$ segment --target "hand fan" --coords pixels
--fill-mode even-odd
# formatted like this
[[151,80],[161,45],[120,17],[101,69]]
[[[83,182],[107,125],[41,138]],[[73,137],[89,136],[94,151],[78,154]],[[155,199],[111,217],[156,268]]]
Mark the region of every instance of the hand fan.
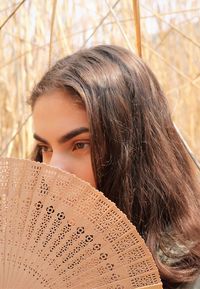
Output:
[[71,174],[38,162],[8,158],[0,158],[0,289],[38,289],[42,288],[55,289],[71,288],[76,289],[128,289],[132,288],[145,289],[162,289],[158,271],[151,255],[143,240],[125,215],[109,200],[100,192],[84,181]]

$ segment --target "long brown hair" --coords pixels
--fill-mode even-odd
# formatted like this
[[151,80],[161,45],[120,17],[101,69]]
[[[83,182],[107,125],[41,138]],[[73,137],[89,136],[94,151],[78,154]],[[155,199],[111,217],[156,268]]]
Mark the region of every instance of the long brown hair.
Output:
[[[186,151],[173,125],[165,98],[157,80],[152,72],[142,60],[127,50],[116,46],[102,45],[88,49],[81,50],[74,54],[58,61],[44,76],[34,89],[30,100],[33,108],[38,97],[54,89],[61,89],[71,93],[75,99],[81,100],[88,114],[91,138],[91,148],[92,162],[98,188],[122,210],[123,210],[136,227],[145,240],[153,255],[164,283],[168,286],[175,284],[193,281],[200,273],[200,223],[199,187],[196,174]],[[34,157],[38,160],[39,152]]]

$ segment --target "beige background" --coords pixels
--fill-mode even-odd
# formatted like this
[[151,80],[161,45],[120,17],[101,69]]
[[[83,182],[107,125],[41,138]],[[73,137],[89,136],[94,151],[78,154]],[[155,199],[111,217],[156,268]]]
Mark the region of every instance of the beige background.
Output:
[[[8,1],[0,1],[0,140],[0,154],[4,156],[28,157],[33,146],[30,110],[26,102],[33,86],[47,69],[49,65],[58,59],[71,53],[80,48],[102,43],[123,45],[138,54],[135,32],[139,25],[135,20],[133,5],[134,1],[128,0],[96,0],[91,1],[83,0],[36,0],[16,1],[10,0]],[[142,56],[152,69],[159,80],[168,98],[174,122],[196,156],[200,158],[200,120],[199,116],[200,108],[200,1],[176,0],[172,1],[140,0],[140,7],[141,39],[138,40],[142,48]]]

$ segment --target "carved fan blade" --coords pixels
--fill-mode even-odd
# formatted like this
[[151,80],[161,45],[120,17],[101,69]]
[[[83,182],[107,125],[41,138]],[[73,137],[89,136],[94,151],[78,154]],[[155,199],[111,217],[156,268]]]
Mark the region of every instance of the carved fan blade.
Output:
[[161,289],[162,286],[157,268],[151,255],[143,240],[134,227],[123,213],[109,200],[100,192],[86,182],[81,180],[75,176],[58,169],[33,161],[8,158],[0,158],[0,288],[5,289],[38,289],[42,288],[55,289],[62,289],[66,288],[81,289],[99,288],[104,289],[128,289],[132,288],[145,289]]

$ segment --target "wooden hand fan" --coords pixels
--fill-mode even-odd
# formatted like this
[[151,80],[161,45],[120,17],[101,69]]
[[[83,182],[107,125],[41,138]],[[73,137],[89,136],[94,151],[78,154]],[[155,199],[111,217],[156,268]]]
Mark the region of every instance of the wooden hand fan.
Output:
[[47,165],[27,160],[20,160],[9,158],[0,158],[0,289],[38,289],[42,288],[55,289],[64,289],[68,288],[79,289],[128,289],[132,288],[145,289],[162,289],[158,271],[151,255],[143,240],[124,214],[100,192],[95,189],[89,184],[73,175]]

